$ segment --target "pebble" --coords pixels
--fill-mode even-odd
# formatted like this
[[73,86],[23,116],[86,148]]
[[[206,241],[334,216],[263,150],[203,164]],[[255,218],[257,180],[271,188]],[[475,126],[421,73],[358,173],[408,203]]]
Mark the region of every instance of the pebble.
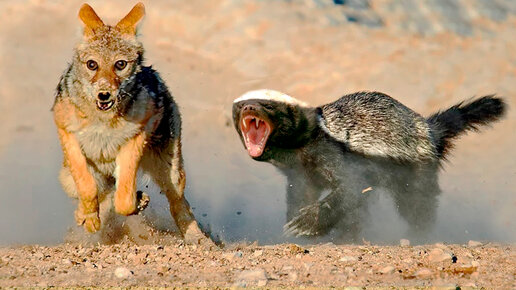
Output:
[[288,280],[292,282],[296,281],[298,278],[298,274],[294,271],[292,271],[288,273]]
[[231,252],[223,254],[223,257],[226,259],[231,261],[232,260],[236,258],[242,258],[243,256],[242,252],[238,251],[236,252]]
[[358,260],[354,257],[350,256],[344,256],[340,258],[339,261],[342,262],[350,262]]
[[239,286],[243,287],[251,285],[258,285],[256,286],[262,287],[266,285],[267,283],[267,276],[265,270],[260,268],[261,269],[249,270],[245,270],[239,273],[236,279],[236,281],[235,286]]
[[263,254],[263,250],[256,250],[253,254],[254,257],[258,257],[262,255]]
[[126,279],[132,275],[133,273],[128,269],[124,267],[119,267],[115,269],[114,273],[117,278],[122,279]]
[[484,243],[477,241],[471,240],[469,241],[468,242],[468,246],[471,247],[476,247],[484,245],[482,244]]
[[430,270],[426,268],[423,268],[419,270],[414,274],[417,278],[425,279],[430,278],[433,276],[433,272]]
[[392,266],[387,266],[383,268],[378,271],[382,274],[392,274],[395,270],[396,269]]
[[451,261],[452,259],[452,255],[449,253],[444,252],[443,250],[439,248],[434,248],[436,249],[431,250],[428,257],[430,262],[436,263],[440,262]]
[[410,246],[410,240],[406,239],[400,239],[400,245],[403,246]]

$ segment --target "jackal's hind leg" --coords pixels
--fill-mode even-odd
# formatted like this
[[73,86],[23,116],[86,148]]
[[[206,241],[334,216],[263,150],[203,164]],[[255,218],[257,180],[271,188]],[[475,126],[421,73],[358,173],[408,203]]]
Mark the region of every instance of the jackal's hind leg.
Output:
[[155,182],[162,190],[169,202],[171,214],[186,242],[194,244],[201,244],[209,246],[214,245],[212,241],[203,234],[192,212],[189,204],[184,196],[184,191],[186,180],[181,153],[180,142],[178,138],[164,150],[152,158],[144,158],[142,164],[147,172],[149,172]]

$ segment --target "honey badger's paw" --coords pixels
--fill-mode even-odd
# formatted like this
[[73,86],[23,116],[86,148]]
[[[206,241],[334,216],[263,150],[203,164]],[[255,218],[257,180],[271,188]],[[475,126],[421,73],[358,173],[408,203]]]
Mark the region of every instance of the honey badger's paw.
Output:
[[285,236],[314,236],[323,235],[329,232],[337,220],[335,218],[336,209],[332,209],[328,202],[320,201],[305,207],[299,210],[299,214],[283,226]]
[[87,213],[87,214],[83,213],[82,210],[78,209],[75,212],[75,218],[78,226],[79,226],[83,225],[86,230],[91,233],[93,233],[99,230],[101,225],[101,223],[98,212]]
[[315,236],[319,234],[319,211],[320,207],[318,203],[302,208],[298,213],[300,214],[291,219],[288,223],[283,226],[284,235],[289,236],[297,236],[295,237],[304,236]]

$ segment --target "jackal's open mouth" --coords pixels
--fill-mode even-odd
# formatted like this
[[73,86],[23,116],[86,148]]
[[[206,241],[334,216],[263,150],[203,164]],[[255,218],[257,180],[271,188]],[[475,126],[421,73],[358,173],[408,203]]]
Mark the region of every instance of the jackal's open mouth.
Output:
[[241,117],[240,127],[242,134],[244,138],[245,145],[248,152],[251,157],[258,157],[262,155],[265,147],[266,143],[271,131],[271,127],[269,123],[265,120],[253,115],[247,115]]
[[110,100],[112,101],[103,102],[99,101],[96,102],[97,106],[98,109],[104,111],[109,110],[114,104],[114,100]]

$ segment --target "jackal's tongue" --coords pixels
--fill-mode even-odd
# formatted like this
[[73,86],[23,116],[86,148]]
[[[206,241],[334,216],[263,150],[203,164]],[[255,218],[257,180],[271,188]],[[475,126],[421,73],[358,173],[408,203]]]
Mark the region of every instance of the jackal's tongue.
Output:
[[242,121],[245,122],[245,126],[242,126],[242,132],[244,135],[244,137],[246,148],[250,156],[254,157],[258,157],[262,155],[270,130],[266,122],[257,118],[247,118]]

